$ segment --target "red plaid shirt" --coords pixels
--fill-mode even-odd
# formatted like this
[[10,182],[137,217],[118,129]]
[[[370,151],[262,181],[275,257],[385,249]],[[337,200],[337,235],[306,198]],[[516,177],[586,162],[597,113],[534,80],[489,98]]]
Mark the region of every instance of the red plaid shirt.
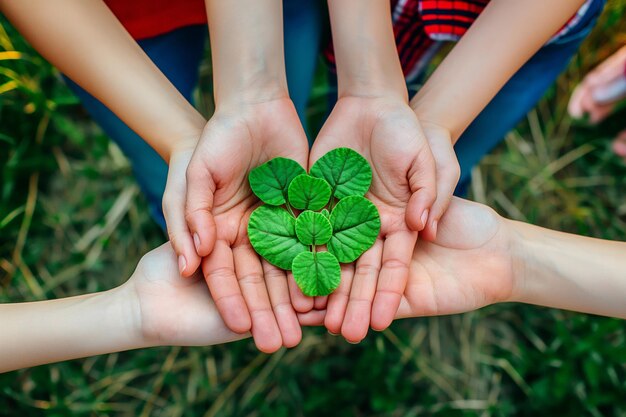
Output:
[[[398,53],[405,77],[409,83],[417,78],[439,47],[441,41],[456,41],[463,35],[487,5],[490,0],[391,0],[393,27]],[[591,0],[587,0],[579,10],[550,41],[553,41],[565,35],[587,10]],[[331,65],[335,66],[334,52],[330,43],[324,53]]]

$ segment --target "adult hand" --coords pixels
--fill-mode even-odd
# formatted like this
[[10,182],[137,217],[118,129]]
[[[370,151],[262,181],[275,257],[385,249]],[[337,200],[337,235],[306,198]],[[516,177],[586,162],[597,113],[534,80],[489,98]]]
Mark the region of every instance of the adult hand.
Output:
[[[450,206],[441,220],[436,239],[432,242],[419,239],[411,258],[408,282],[402,296],[396,318],[403,318],[455,314],[474,310],[494,303],[510,301],[516,298],[515,294],[521,293],[523,264],[514,262],[514,255],[519,252],[516,248],[514,234],[511,230],[508,223],[490,208],[484,205],[453,197]],[[317,325],[325,321],[330,313],[330,299],[328,311],[312,311],[299,317],[302,325]],[[343,299],[349,296],[349,288],[342,286],[333,294]]]
[[[222,317],[230,329],[240,333],[251,330],[259,349],[268,352],[274,351],[282,345],[293,346],[299,342],[301,333],[294,310],[291,305],[285,273],[261,261],[250,245],[247,235],[247,223],[250,213],[257,205],[258,201],[249,188],[247,177],[250,170],[274,157],[281,156],[293,159],[306,167],[308,143],[292,103],[287,97],[272,100],[219,108],[206,126],[192,156],[188,147],[174,154],[171,165],[182,166],[189,160],[185,178],[179,169],[169,175],[168,186],[172,184],[171,194],[166,190],[165,202],[176,208],[175,213],[165,209],[175,251],[184,258],[179,264],[183,276],[189,276],[196,270],[202,256],[202,266],[209,288]],[[181,211],[180,193],[186,184],[186,191],[183,218]]]
[[432,242],[419,240],[413,254],[410,269],[410,277],[404,293],[398,313],[398,318],[454,314],[474,310],[487,305],[510,300],[516,287],[518,287],[512,253],[513,240],[506,221],[487,206],[454,197],[440,224],[436,239]]
[[381,233],[375,244],[356,261],[353,278],[349,267],[344,267],[341,287],[328,298],[325,324],[329,331],[342,334],[348,341],[357,342],[364,338],[370,325],[377,330],[385,329],[394,318],[407,282],[409,267],[418,232],[424,228],[429,217],[429,211],[436,199],[435,166],[431,151],[415,114],[404,100],[394,97],[367,97],[345,96],[340,98],[322,129],[311,151],[310,165],[330,150],[340,147],[349,147],[363,155],[371,163],[373,174],[372,186],[366,196],[377,206],[381,216]]

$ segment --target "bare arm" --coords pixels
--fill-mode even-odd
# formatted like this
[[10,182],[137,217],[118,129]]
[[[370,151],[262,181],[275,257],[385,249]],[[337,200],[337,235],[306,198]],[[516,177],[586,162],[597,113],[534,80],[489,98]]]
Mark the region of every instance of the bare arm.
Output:
[[29,0],[0,0],[0,11],[4,13],[20,32],[45,58],[102,102],[145,140],[167,161],[173,144],[180,140],[192,138],[196,141],[206,121],[170,83],[130,36],[112,13],[101,0],[60,0],[52,2]]
[[394,95],[400,99],[407,100],[407,93],[393,33],[389,2],[374,0],[329,0],[328,3],[337,67],[339,98],[347,96],[372,97]]
[[446,128],[450,131],[452,140],[456,142],[464,130],[509,79],[577,10],[582,4],[584,0],[564,0],[554,1],[530,0],[526,1],[492,0],[463,37],[448,55],[411,102],[412,106],[421,120]]
[[509,220],[517,250],[513,252],[520,285],[511,300],[521,302],[626,319],[626,243],[590,238],[551,230]]
[[118,351],[161,345],[211,345],[247,337],[230,332],[223,323],[201,276],[181,279],[177,271],[176,259],[169,242],[145,255],[129,281],[119,287],[103,292],[55,300],[13,304],[0,304],[0,373],[25,367]]
[[2,335],[0,342],[0,372],[47,363],[111,352],[132,349],[145,346],[133,325],[132,320],[136,315],[131,304],[122,302],[126,297],[120,289],[106,292],[48,301],[0,305],[0,327]]
[[284,56],[282,12],[282,2],[277,0],[260,0],[232,2],[226,2],[219,0],[205,0],[210,32],[216,104],[218,108],[229,105],[251,104],[288,97]]

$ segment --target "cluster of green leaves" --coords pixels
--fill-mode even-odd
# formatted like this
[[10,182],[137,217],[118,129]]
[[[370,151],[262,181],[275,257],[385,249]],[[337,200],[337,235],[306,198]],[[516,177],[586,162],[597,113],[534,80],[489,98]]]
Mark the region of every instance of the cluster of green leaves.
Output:
[[[256,252],[272,264],[285,270],[292,270],[296,282],[304,294],[311,296],[328,295],[337,288],[340,282],[340,263],[351,263],[372,246],[380,230],[380,218],[376,206],[364,196],[372,182],[372,171],[367,161],[354,150],[347,148],[338,148],[327,153],[312,166],[309,174],[294,160],[283,158],[275,158],[252,170],[249,175],[250,186],[255,195],[265,203],[251,214],[248,226],[249,239]],[[320,245],[326,245],[327,251],[317,251]]]

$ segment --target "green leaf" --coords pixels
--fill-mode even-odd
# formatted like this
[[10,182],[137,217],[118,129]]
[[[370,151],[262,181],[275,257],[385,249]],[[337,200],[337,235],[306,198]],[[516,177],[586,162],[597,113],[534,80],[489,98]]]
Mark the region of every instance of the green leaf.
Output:
[[329,152],[320,158],[311,168],[310,173],[312,176],[325,179],[330,185],[332,189],[332,194],[339,199],[353,195],[364,195],[368,190],[372,181],[372,171],[370,166],[366,159],[357,152],[349,148],[338,148]]
[[318,210],[322,208],[329,202],[331,194],[331,186],[323,179],[313,177],[307,174],[302,174],[294,178],[288,188],[288,195],[289,203],[294,207],[301,210]]
[[298,241],[295,231],[295,224],[296,220],[285,210],[279,207],[263,205],[254,210],[250,217],[248,225],[248,234],[251,243],[256,252],[272,264],[282,269],[289,270],[295,257],[304,251],[308,251],[308,247]]
[[264,202],[271,205],[278,206],[286,203],[288,196],[288,189],[289,185],[294,178],[307,172],[297,162],[287,158],[277,157],[254,169],[250,172],[248,177],[251,188],[255,195]]
[[296,256],[293,262],[292,269],[295,281],[304,294],[308,296],[323,296],[331,293],[339,286],[341,275],[340,265],[335,256],[328,252],[303,252]]
[[329,220],[321,213],[308,210],[303,212],[297,217],[295,229],[297,237],[302,244],[309,245],[322,245],[327,243],[331,237],[332,233],[332,228]]
[[333,210],[329,219],[333,229],[333,234],[327,245],[329,251],[342,263],[350,263],[357,259],[360,255],[373,245],[380,231],[380,217],[377,208],[372,202],[361,196],[350,196],[339,201]]
[[327,209],[323,209],[322,211],[321,209],[321,214],[325,216],[327,218],[331,217],[330,216],[330,214],[328,210]]

